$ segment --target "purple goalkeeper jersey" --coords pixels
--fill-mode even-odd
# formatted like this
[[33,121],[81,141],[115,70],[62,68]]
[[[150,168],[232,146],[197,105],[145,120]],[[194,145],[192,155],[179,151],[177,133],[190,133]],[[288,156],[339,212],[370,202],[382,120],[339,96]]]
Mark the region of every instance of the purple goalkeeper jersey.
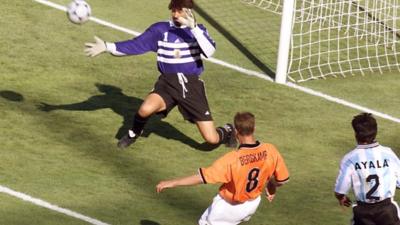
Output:
[[[188,27],[182,28],[176,27],[172,21],[167,21],[163,22],[159,22],[152,25],[143,33],[134,39],[115,43],[116,47],[116,51],[125,55],[136,55],[145,53],[151,51],[157,53],[157,67],[161,74],[173,74],[182,73],[188,75],[200,75],[204,70],[201,58],[201,53],[204,54],[197,39]],[[215,50],[215,42],[210,38],[206,29],[203,25],[199,24],[196,29],[204,36],[203,40],[208,41],[207,45],[213,47]]]

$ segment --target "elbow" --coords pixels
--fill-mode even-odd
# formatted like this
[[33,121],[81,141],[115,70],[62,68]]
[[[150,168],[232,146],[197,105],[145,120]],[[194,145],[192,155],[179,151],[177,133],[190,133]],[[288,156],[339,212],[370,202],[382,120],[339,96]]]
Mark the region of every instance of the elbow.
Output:
[[275,180],[276,187],[277,185],[278,187],[283,185],[289,182],[289,177],[283,180]]
[[208,58],[209,58],[214,54],[216,49],[214,48],[210,48],[205,51],[203,51],[204,56]]

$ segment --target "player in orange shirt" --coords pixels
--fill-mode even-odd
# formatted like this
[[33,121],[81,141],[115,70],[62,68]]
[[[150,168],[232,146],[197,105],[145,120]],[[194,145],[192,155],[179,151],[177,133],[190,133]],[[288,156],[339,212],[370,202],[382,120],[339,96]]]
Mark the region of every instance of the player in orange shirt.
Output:
[[255,119],[254,115],[248,112],[244,112],[235,114],[234,121],[236,136],[240,144],[239,148],[226,154],[215,161],[210,167],[204,168],[200,168],[198,174],[186,177],[171,180],[161,181],[157,186],[157,192],[160,193],[163,189],[205,183],[223,183],[219,190],[219,194],[215,197],[211,206],[204,212],[199,221],[199,225],[234,225],[249,220],[252,214],[254,214],[261,200],[260,196],[264,187],[267,199],[271,202],[275,195],[277,187],[285,183],[289,180],[289,173],[283,159],[277,149],[271,144],[265,143],[261,143],[255,139],[254,135],[255,125]]

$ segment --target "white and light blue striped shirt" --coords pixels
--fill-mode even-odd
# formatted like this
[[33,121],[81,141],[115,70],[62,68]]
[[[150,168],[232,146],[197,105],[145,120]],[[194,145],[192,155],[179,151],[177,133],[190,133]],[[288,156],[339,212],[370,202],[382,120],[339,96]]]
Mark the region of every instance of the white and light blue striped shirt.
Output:
[[378,142],[367,145],[359,145],[353,150],[344,156],[341,162],[338,176],[336,180],[335,192],[341,194],[347,194],[350,188],[352,188],[357,201],[369,203],[373,203],[381,201],[385,199],[394,197],[396,187],[400,187],[400,160],[390,148],[382,146]]

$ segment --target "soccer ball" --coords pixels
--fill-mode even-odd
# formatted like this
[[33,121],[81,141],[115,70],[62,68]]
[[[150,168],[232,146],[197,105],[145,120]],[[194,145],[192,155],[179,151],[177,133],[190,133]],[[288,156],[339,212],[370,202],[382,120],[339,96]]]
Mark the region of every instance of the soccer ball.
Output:
[[91,14],[91,9],[89,5],[86,1],[82,0],[73,0],[67,7],[67,15],[70,21],[76,24],[82,24],[89,20],[89,18]]

